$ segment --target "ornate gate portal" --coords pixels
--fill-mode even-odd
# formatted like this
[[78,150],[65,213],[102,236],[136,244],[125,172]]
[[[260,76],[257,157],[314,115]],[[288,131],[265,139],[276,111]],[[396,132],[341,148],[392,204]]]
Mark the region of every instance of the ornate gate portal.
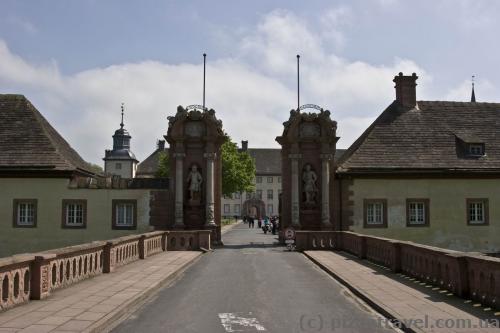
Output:
[[[334,193],[334,158],[336,147],[336,143],[339,139],[336,135],[337,123],[330,118],[330,112],[315,105],[308,104],[300,107],[296,110],[291,110],[289,120],[284,123],[283,134],[275,139],[282,147],[282,182],[283,194],[281,200],[281,224],[283,228],[290,227],[300,230],[334,230],[333,222],[334,208],[332,204]],[[316,109],[319,113],[306,113],[300,111],[311,108]]]
[[173,229],[207,229],[212,230],[212,242],[220,243],[220,232],[221,214],[220,210],[222,189],[221,184],[221,146],[227,138],[222,129],[222,122],[216,118],[214,109],[209,110],[200,105],[194,105],[184,108],[179,106],[175,117],[169,117],[169,125],[168,132],[165,138],[170,145],[169,156],[171,180],[173,181],[174,199],[170,208],[174,211],[174,217],[166,228]]

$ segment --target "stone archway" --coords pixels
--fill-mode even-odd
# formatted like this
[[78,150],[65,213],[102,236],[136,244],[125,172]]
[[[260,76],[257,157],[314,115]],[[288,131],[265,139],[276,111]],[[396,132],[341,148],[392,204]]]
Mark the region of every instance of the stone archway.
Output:
[[251,216],[255,218],[262,218],[266,216],[266,212],[265,203],[260,199],[254,198],[246,200],[243,204],[243,208],[242,213],[247,216]]

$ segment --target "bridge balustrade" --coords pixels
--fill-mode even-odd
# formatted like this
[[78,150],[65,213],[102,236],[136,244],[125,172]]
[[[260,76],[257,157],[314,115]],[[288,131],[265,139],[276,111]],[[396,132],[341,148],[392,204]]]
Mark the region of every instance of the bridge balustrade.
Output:
[[109,273],[124,265],[165,251],[192,250],[210,250],[210,230],[191,230],[187,231],[155,231],[143,234],[126,236],[106,241],[97,241],[90,243],[67,247],[31,254],[17,255],[0,259],[0,311],[27,302],[31,299],[42,299],[48,297],[54,291],[104,273]]
[[[496,258],[477,253],[454,251],[405,241],[401,241],[344,231],[296,231],[296,245],[298,250],[338,250],[347,252],[359,257],[391,269],[394,272],[401,272],[420,281],[439,287],[463,298],[469,298],[495,308],[500,308],[500,258]],[[332,246],[324,246],[328,243]]]

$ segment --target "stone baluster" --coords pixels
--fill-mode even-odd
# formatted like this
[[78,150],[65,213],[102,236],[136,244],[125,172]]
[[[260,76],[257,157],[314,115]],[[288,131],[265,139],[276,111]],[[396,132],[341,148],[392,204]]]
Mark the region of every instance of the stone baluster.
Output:
[[300,227],[300,209],[299,176],[299,159],[302,157],[301,154],[290,154],[289,157],[291,160],[291,221],[293,227]]
[[329,204],[330,200],[329,196],[330,192],[330,161],[332,158],[332,154],[321,154],[322,171],[321,194],[322,192],[321,211],[321,217],[322,227],[329,228],[332,226],[330,219],[330,206]]
[[205,153],[204,156],[207,160],[206,185],[206,221],[205,226],[215,226],[214,215],[214,206],[215,208],[214,199],[214,173],[215,153]]
[[184,222],[183,213],[183,198],[184,200],[183,187],[184,182],[183,175],[183,159],[186,155],[183,153],[174,153],[173,156],[176,160],[176,164],[175,191],[175,222],[174,227],[179,228],[185,228]]

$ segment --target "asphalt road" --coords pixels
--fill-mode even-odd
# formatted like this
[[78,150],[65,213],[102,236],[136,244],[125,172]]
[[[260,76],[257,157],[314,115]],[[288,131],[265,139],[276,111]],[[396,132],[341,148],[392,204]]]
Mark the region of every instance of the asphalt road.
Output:
[[225,246],[205,255],[185,272],[183,276],[173,284],[163,289],[151,300],[125,321],[115,328],[114,332],[191,332],[195,333],[256,332],[394,332],[380,327],[378,317],[370,309],[363,305],[344,288],[300,253],[287,251],[272,244],[278,242],[275,236],[267,234],[256,228],[251,230],[245,225],[240,225],[223,235]]

